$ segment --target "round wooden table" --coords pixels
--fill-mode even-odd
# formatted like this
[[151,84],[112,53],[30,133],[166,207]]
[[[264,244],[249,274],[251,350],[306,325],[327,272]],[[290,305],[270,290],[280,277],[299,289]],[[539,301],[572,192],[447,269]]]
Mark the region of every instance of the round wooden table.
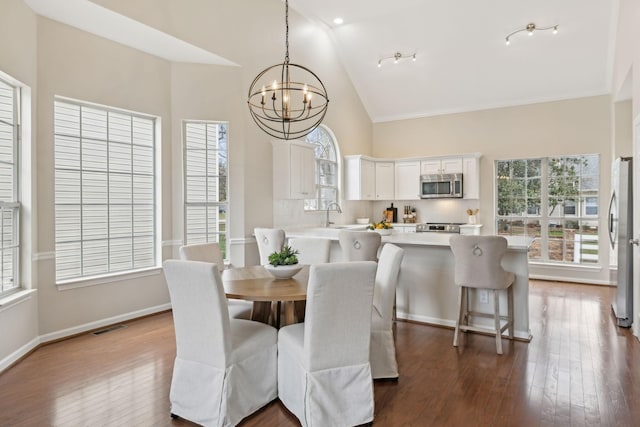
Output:
[[[253,301],[251,319],[267,323],[272,323],[275,327],[280,327],[280,304],[275,304],[276,309],[272,310],[272,302],[284,302],[284,324],[293,324],[296,320],[296,316],[299,322],[304,319],[304,310],[307,292],[307,287],[309,271],[309,266],[304,266],[301,271],[289,279],[277,279],[262,266],[251,266],[247,267],[225,269],[222,274],[223,285],[227,297],[245,300]],[[268,322],[271,315],[272,322]]]

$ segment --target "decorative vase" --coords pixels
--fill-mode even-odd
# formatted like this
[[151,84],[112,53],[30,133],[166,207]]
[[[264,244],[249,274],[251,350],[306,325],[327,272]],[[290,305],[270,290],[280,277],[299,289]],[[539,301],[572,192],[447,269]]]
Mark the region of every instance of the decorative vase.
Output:
[[468,218],[468,224],[476,224],[477,220],[476,215],[469,215]]
[[275,278],[280,279],[289,279],[298,273],[304,266],[301,264],[284,265],[274,266],[270,264],[264,265],[265,269],[271,273]]

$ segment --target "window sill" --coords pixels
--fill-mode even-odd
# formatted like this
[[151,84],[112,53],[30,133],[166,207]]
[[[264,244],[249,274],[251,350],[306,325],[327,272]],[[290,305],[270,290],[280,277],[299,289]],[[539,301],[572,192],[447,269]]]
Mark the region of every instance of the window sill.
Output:
[[150,276],[161,274],[162,270],[162,267],[153,267],[148,269],[133,271],[135,272],[115,273],[110,275],[96,276],[85,279],[75,279],[56,283],[57,290],[61,291],[80,288],[105,284],[140,278]]
[[0,311],[20,303],[28,299],[38,291],[35,289],[28,289],[24,290],[21,290],[10,294],[4,297],[0,298]]
[[529,261],[529,265],[538,267],[557,268],[565,269],[569,270],[596,271],[602,271],[602,266],[598,265],[569,264],[556,263],[546,262],[533,261]]

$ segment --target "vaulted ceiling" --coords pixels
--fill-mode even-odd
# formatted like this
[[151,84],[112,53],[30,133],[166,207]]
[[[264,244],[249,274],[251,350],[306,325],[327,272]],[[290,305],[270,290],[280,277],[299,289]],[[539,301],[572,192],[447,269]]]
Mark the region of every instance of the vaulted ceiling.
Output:
[[[371,118],[375,122],[565,99],[610,93],[617,15],[617,1],[551,0],[526,1],[522,0],[396,0],[290,0],[290,6],[309,19],[321,23],[331,35],[347,70]],[[509,33],[525,27],[532,22],[539,28],[558,25],[558,32],[535,30],[531,37],[526,30],[513,35],[507,47],[504,39]],[[401,59],[396,65],[392,59],[382,61],[382,67],[377,66],[380,59],[393,56],[397,52],[406,55],[416,54],[416,61]],[[345,21],[338,26],[332,21],[339,16]]]

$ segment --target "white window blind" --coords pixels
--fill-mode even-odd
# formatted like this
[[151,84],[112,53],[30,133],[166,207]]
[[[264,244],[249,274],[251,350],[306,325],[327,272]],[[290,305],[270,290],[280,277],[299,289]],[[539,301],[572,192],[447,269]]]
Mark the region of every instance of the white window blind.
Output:
[[54,106],[55,160],[55,218],[56,278],[58,282],[122,272],[128,272],[156,266],[155,205],[155,118],[93,105],[57,99]]
[[184,168],[184,190],[185,244],[212,242],[219,242],[224,258],[228,258],[226,243],[228,207],[227,199],[228,189],[228,153],[227,124],[219,122],[195,121],[184,121],[183,126]]
[[20,206],[18,198],[18,147],[20,131],[19,126],[19,89],[0,79],[0,234],[0,294],[11,292],[20,286],[19,277],[19,257],[20,249],[19,228]]

